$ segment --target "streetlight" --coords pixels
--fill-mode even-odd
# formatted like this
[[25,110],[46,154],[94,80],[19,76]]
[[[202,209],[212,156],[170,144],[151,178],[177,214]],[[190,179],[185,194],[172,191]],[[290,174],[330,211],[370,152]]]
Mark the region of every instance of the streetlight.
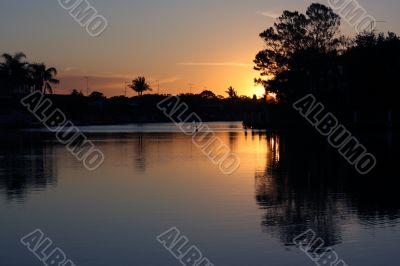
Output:
[[87,96],[89,96],[89,77],[85,76],[87,77],[83,77],[86,79],[86,88]]
[[159,96],[160,92],[160,84],[159,80],[156,80],[157,84],[157,89],[158,91],[157,93]]
[[125,86],[124,90],[125,94],[125,97],[127,97],[127,88],[130,87],[131,82],[127,81],[126,83],[125,81]]

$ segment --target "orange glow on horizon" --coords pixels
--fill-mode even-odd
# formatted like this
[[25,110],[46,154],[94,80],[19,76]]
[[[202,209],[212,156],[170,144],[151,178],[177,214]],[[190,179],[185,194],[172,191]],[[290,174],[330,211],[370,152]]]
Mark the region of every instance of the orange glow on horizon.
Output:
[[268,95],[267,100],[277,101],[277,94],[272,92],[269,92]]
[[[217,95],[221,95],[227,98],[226,90],[231,85],[238,93],[238,95],[252,97],[255,95],[259,98],[265,98],[265,88],[259,84],[255,84],[254,79],[258,74],[250,68],[242,68],[224,69],[216,68],[214,74],[207,77],[207,80],[200,80],[201,73],[194,78],[189,79],[190,75],[178,75],[174,78],[162,77],[158,78],[148,73],[143,73],[139,75],[145,76],[147,81],[153,89],[151,93],[155,93],[177,95],[183,93],[187,93],[191,92],[197,94],[207,89],[212,91]],[[126,83],[140,74],[133,73],[131,74],[125,73],[84,73],[77,71],[63,71],[60,76],[61,84],[55,91],[59,94],[70,94],[73,89],[77,89],[79,91],[86,92],[86,82],[83,76],[90,76],[89,92],[97,91],[102,93],[108,97],[123,95],[125,94]],[[128,88],[126,94],[129,98],[137,94]],[[274,95],[268,95],[274,98]],[[160,89],[158,91],[158,84]]]
[[261,85],[255,85],[255,92],[254,94],[259,98],[263,98],[265,95],[265,88]]

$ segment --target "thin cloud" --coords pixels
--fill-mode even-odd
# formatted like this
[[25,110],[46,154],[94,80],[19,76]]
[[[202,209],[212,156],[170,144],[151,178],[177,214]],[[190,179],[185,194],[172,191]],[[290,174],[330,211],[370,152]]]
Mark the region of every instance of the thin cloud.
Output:
[[70,72],[74,71],[74,68],[72,67],[67,67],[62,71],[66,72]]
[[250,67],[253,65],[244,63],[228,62],[184,62],[182,63],[177,63],[178,66],[203,66],[220,67]]
[[281,14],[277,12],[271,11],[257,11],[257,14],[263,16],[275,19],[279,18]]
[[160,81],[159,80],[160,84],[167,84],[174,83],[182,79],[182,77],[178,76],[172,76],[174,77],[170,77],[162,79]]

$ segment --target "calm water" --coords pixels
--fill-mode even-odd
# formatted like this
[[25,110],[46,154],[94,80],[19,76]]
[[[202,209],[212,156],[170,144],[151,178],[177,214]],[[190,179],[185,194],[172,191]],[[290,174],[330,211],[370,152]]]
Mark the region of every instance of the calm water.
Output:
[[43,265],[19,241],[21,237],[37,228],[41,229],[78,265],[127,265],[169,266],[181,264],[156,241],[156,236],[170,228],[175,226],[217,266],[301,265],[315,265],[307,256],[291,244],[293,237],[311,228],[350,265],[399,265],[400,217],[400,195],[394,180],[399,176],[395,170],[398,146],[394,133],[368,135],[364,140],[377,155],[380,166],[369,176],[361,177],[318,136],[302,136],[297,133],[244,132],[238,123],[211,123],[218,135],[241,159],[240,169],[231,176],[225,176],[191,143],[191,138],[182,134],[171,125],[88,127],[82,128],[105,154],[105,164],[95,172],[89,172],[50,134],[38,131],[19,132],[11,131],[1,132],[0,157],[0,265]]

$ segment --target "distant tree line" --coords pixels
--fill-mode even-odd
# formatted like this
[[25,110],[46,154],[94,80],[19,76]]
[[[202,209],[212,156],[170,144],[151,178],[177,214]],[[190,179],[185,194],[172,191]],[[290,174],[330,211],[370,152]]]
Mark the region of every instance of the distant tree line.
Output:
[[[143,96],[143,93],[148,91],[152,91],[152,89],[150,85],[146,82],[146,78],[141,76],[133,80],[132,81],[128,86],[130,88],[137,93],[138,93],[138,96]],[[199,94],[198,95],[202,98],[206,98],[210,99],[215,98],[223,99],[225,97],[221,96],[217,96],[216,94],[209,90],[205,90]],[[225,91],[227,94],[229,99],[239,99],[239,97],[237,91],[231,86]]]
[[[137,123],[162,122],[170,122],[169,118],[164,115],[157,107],[158,103],[171,95],[147,94],[140,96],[129,97],[123,96],[105,97],[101,92],[93,91],[89,97],[74,89],[70,95],[47,95],[57,107],[61,109],[66,115],[70,119],[77,125],[86,124],[114,124]],[[243,96],[235,98],[226,98],[215,94],[211,91],[207,90],[197,94],[193,94],[187,93],[178,95],[182,101],[188,105],[191,111],[199,115],[203,121],[242,121],[244,113],[259,112],[266,104],[264,99],[254,99],[249,97]]]
[[[1,55],[0,70],[0,95],[15,96],[23,96],[34,91],[40,91],[44,94],[53,94],[53,86],[59,84],[60,82],[56,77],[58,73],[56,68],[53,67],[47,68],[44,63],[30,63],[26,61],[26,55],[21,52],[13,55],[5,53]],[[138,76],[127,85],[141,97],[146,92],[150,92],[153,90],[146,80],[144,76]],[[214,94],[211,90],[206,90],[197,95],[201,98],[206,98],[211,99],[215,98],[224,99],[225,97]],[[233,99],[246,98],[246,96],[239,96],[237,92],[233,87],[229,87],[226,92],[229,99]],[[95,91],[89,97],[105,97],[102,93]],[[71,94],[73,96],[84,96],[83,93],[74,89]]]

